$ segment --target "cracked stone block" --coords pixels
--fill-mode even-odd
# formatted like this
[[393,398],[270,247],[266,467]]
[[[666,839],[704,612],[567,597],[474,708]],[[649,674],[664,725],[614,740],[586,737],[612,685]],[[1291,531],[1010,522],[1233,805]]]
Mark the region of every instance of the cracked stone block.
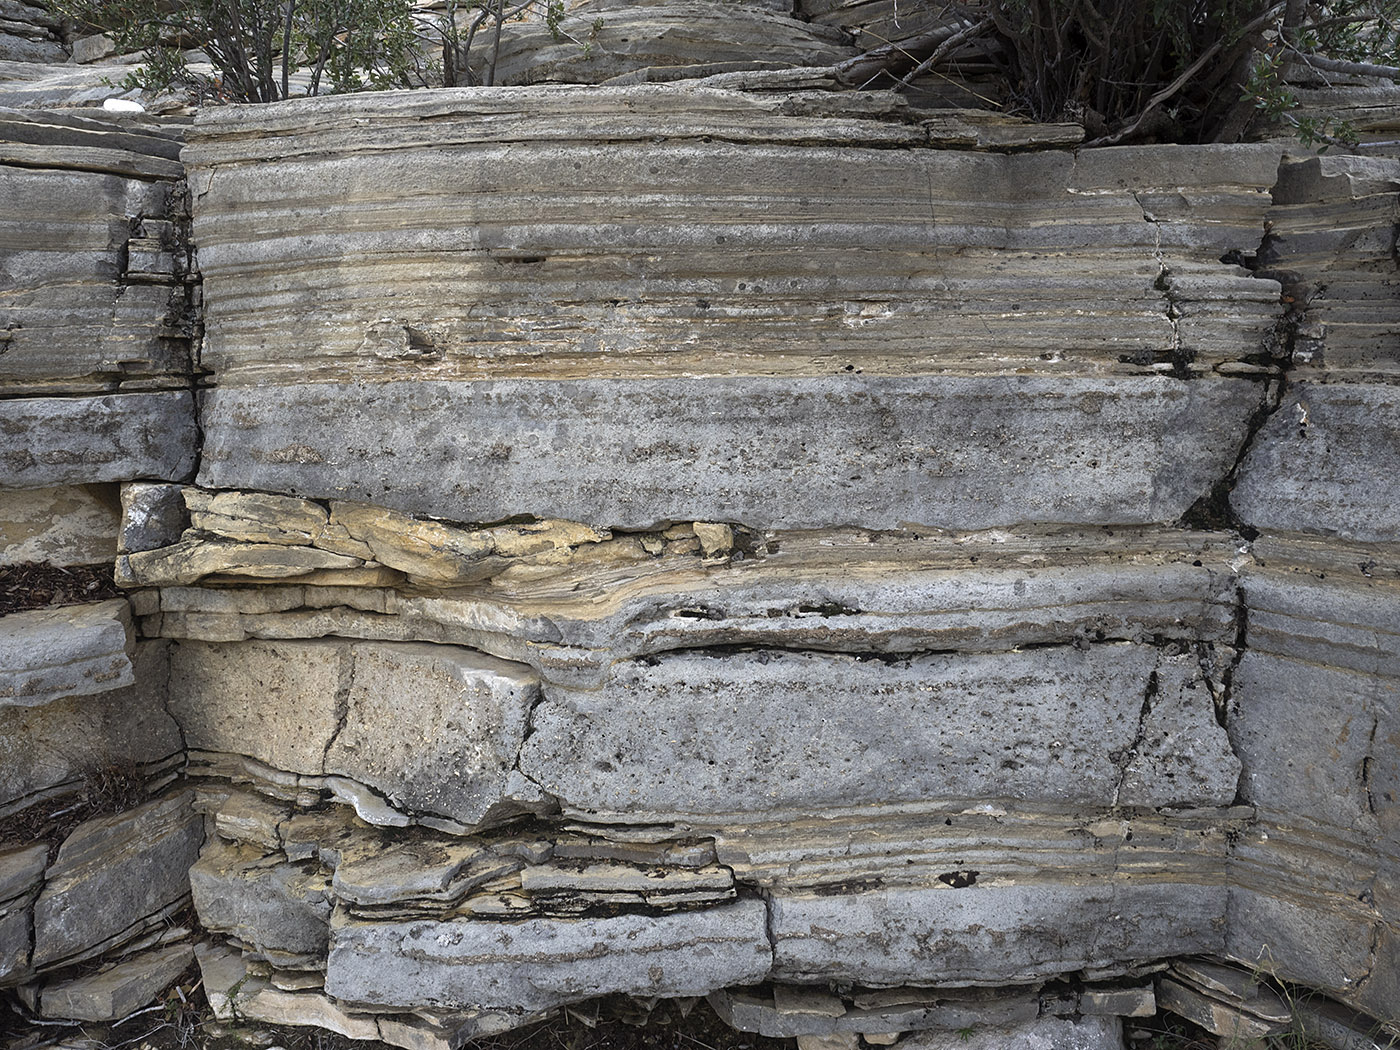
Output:
[[137,642],[132,663],[136,684],[122,689],[56,700],[38,707],[0,707],[0,806],[38,796],[53,789],[76,785],[84,778],[114,766],[148,765],[171,757],[184,749],[179,728],[164,706],[168,642]]
[[329,879],[314,866],[288,865],[279,854],[269,857],[256,849],[214,841],[206,844],[189,872],[193,901],[203,927],[231,935],[273,961],[286,963],[291,956],[295,962],[316,964],[325,954],[328,942],[328,923],[333,904]]
[[89,565],[111,561],[117,548],[112,540],[118,529],[118,517],[114,504],[114,493],[111,487],[92,485],[30,489],[0,490],[0,566],[45,562],[58,566]]
[[394,806],[442,815],[469,825],[482,822],[509,793],[510,775],[526,733],[528,715],[539,695],[538,679],[529,669],[462,648],[425,644],[361,644],[354,649],[354,671],[341,730],[325,754],[325,772],[347,775],[383,792]]
[[124,597],[91,604],[11,613],[0,620],[4,629],[0,631],[0,706],[38,706],[61,698],[84,696],[133,685],[135,680],[131,656],[134,644],[130,607]]
[[89,820],[72,832],[61,847],[34,910],[34,966],[51,966],[95,946],[139,933],[142,921],[189,894],[188,870],[196,859],[203,839],[202,818],[191,808],[192,792],[182,791],[117,815]]
[[[439,815],[466,825],[481,823],[514,799],[539,797],[512,771],[539,688],[530,670],[462,647],[419,643],[319,641],[221,643],[181,643],[173,650],[170,706],[192,749],[248,755],[280,770],[306,775],[330,775],[329,786],[355,795],[355,784],[365,785],[396,809]],[[364,805],[385,804],[365,796]],[[393,822],[392,812],[375,823]]]
[[149,1003],[179,977],[194,960],[193,946],[185,943],[131,956],[96,974],[45,986],[40,993],[40,1012],[44,1017],[99,1022],[120,1020]]
[[1400,696],[1393,678],[1300,661],[1266,652],[1246,652],[1233,676],[1230,734],[1243,765],[1241,788],[1243,798],[1287,823],[1308,820],[1337,829],[1357,829],[1390,845],[1391,856],[1400,853]]
[[[521,755],[521,771],[570,807],[648,820],[665,815],[799,808],[815,814],[823,807],[951,799],[999,798],[1077,805],[1114,805],[1126,765],[1136,805],[1228,804],[1234,795],[1237,770],[1223,731],[1215,723],[1210,691],[1194,680],[1195,657],[1163,657],[1155,648],[1122,644],[990,654],[939,655],[881,659],[778,651],[702,654],[679,653],[615,665],[610,679],[596,692],[547,687]],[[1168,682],[1156,736],[1138,750],[1140,708],[1150,681]],[[1200,757],[1171,753],[1176,731],[1205,745]]]
[[980,880],[970,887],[898,887],[836,895],[794,891],[774,893],[771,904],[775,978],[799,982],[834,980],[880,985],[919,983],[934,973],[943,983],[1025,983],[1084,968],[1130,968],[1142,960],[1200,953],[1220,954],[1225,942],[1226,886],[1185,880],[1174,884],[1114,876],[1070,884],[1042,881]]
[[[354,391],[336,383],[252,388],[222,387],[205,393],[201,486],[301,492],[315,497],[357,500],[459,520],[502,520],[526,506],[539,515],[647,529],[660,520],[741,521],[752,527],[816,528],[858,522],[870,528],[895,528],[906,522],[962,531],[1032,521],[1075,523],[1143,523],[1176,521],[1227,469],[1259,392],[1251,382],[1211,379],[1177,387],[1155,378],[1080,379],[948,377],[933,385],[922,379],[872,376],[860,379],[736,377],[653,379],[507,380],[467,383],[421,381],[386,384],[365,412],[348,413],[344,399]],[[496,456],[497,447],[531,447],[528,461]],[[922,435],[917,443],[888,440],[891,432]],[[721,418],[711,411],[717,401],[730,407]],[[470,433],[446,439],[470,420]],[[291,447],[308,450],[298,458],[283,453]]]
[[286,772],[313,775],[322,773],[324,753],[337,726],[353,666],[352,643],[338,641],[254,642],[223,645],[184,642],[172,647],[169,706],[191,749],[247,755]]
[[340,1000],[387,1007],[495,1008],[539,1010],[610,993],[664,997],[702,995],[715,988],[754,983],[765,978],[773,961],[765,926],[767,910],[761,901],[745,900],[713,908],[654,916],[630,914],[586,919],[540,918],[511,923],[472,920],[372,922],[334,919],[325,990]]
[[195,468],[197,437],[191,393],[179,390],[147,393],[127,393],[90,397],[21,398],[0,401],[0,435],[12,435],[0,448],[0,488],[37,488],[144,478],[183,481]]
[[1230,503],[1243,520],[1258,529],[1317,533],[1368,542],[1393,543],[1400,541],[1400,521],[1395,512],[1400,490],[1400,387],[1389,383],[1298,383],[1290,384],[1280,409],[1270,416],[1240,466]]

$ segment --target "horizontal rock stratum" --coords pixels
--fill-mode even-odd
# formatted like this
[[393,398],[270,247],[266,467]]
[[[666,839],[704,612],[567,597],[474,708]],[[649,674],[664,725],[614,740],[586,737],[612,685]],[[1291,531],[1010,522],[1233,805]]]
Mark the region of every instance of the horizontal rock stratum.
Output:
[[[1067,133],[998,115],[920,111],[885,93],[735,91],[711,83],[393,93],[206,110],[187,134],[189,228],[172,196],[151,248],[171,249],[160,295],[177,296],[194,352],[189,371],[143,357],[140,394],[95,362],[61,370],[27,341],[0,422],[100,409],[122,440],[87,450],[62,426],[39,455],[7,451],[16,523],[73,492],[121,510],[115,573],[132,606],[15,619],[47,646],[9,707],[0,817],[73,791],[85,772],[63,751],[62,726],[94,726],[129,745],[155,797],[73,833],[53,863],[0,848],[0,984],[31,986],[52,1011],[89,1010],[183,956],[148,931],[188,892],[203,930],[196,954],[216,1012],[443,1050],[596,996],[699,996],[745,1031],[943,1046],[971,1027],[992,1045],[1118,1046],[1122,1019],[1166,1008],[1231,1037],[1275,1033],[1290,1021],[1354,1035],[1400,1015],[1400,574],[1394,230],[1400,219],[1400,162],[1367,156],[1292,157],[1281,144],[1069,150]],[[134,925],[85,947],[60,922],[63,907],[88,908],[104,849],[127,866],[174,856],[189,882],[120,883]],[[89,984],[68,965],[139,938],[150,954]],[[99,658],[119,679],[100,689],[73,669]],[[1268,990],[1274,977],[1318,997],[1302,1006]],[[147,199],[117,180],[95,207]]]

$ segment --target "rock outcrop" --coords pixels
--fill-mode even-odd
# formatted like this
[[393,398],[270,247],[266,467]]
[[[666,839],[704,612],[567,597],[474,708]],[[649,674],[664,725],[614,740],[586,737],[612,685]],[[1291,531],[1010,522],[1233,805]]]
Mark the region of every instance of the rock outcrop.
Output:
[[[64,1017],[114,1010],[185,958],[148,928],[188,893],[206,937],[196,952],[215,1011],[413,1047],[453,1047],[596,995],[707,996],[723,1018],[747,1032],[923,1047],[963,1045],[1118,1046],[1122,1019],[1168,1009],[1230,1038],[1260,1038],[1290,1024],[1343,1034],[1397,1018],[1400,552],[1395,516],[1395,260],[1400,161],[1289,156],[1280,144],[1069,151],[1065,132],[972,115],[933,117],[883,93],[747,92],[701,84],[495,89],[321,99],[203,113],[184,149],[197,260],[167,197],[147,284],[99,253],[101,286],[157,288],[168,313],[134,333],[106,315],[84,322],[146,349],[115,369],[92,346],[9,377],[13,418],[60,418],[63,399],[129,436],[92,453],[0,458],[26,493],[121,482],[116,576],[132,607],[14,614],[5,625],[51,632],[9,679],[19,754],[0,812],[22,812],[78,783],[44,714],[99,724],[111,698],[155,797],[74,830],[53,858],[17,847],[0,856],[0,980]],[[165,173],[107,174],[108,213],[143,209]],[[71,961],[122,944],[142,950],[87,985]],[[122,901],[120,930],[83,917],[90,944],[70,931],[99,891]],[[59,293],[15,303],[30,325],[66,330]],[[170,876],[123,890],[96,886],[146,863]],[[1271,977],[1326,996],[1303,1005],[1270,996]],[[163,787],[174,754],[186,782]]]

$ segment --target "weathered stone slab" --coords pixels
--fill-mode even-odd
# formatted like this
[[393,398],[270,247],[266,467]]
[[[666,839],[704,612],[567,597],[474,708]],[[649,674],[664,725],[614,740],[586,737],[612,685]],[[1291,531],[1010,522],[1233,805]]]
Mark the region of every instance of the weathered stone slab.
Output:
[[1145,960],[1197,953],[1220,954],[1225,940],[1226,886],[1185,882],[1174,884],[1115,877],[1072,885],[1007,881],[989,886],[980,881],[963,889],[903,887],[847,894],[775,894],[771,904],[771,928],[775,943],[774,977],[795,982],[828,980],[849,981],[879,986],[921,982],[999,984],[1023,983],[1085,968],[1129,968]]
[[1245,800],[1289,823],[1301,821],[1364,833],[1400,850],[1400,694],[1395,690],[1395,680],[1292,659],[1265,652],[1247,652],[1235,672],[1232,693],[1231,738],[1243,764],[1241,791]]
[[1400,519],[1395,512],[1400,490],[1400,387],[1386,383],[1367,385],[1354,383],[1299,383],[1291,386],[1283,404],[1267,421],[1240,467],[1239,478],[1231,497],[1232,505],[1244,520],[1259,529],[1319,533],[1361,541],[1389,543],[1400,541]]
[[977,1026],[1010,1027],[1032,1022],[1040,1013],[1040,1003],[1032,988],[996,989],[969,988],[959,989],[908,988],[864,992],[854,996],[848,1009],[840,999],[807,987],[775,985],[771,994],[737,989],[718,990],[709,996],[710,1003],[725,1022],[735,1028],[777,1038],[848,1033],[870,1034],[917,1031],[934,1028],[954,1031]]
[[185,480],[195,467],[197,435],[191,394],[182,390],[147,393],[124,393],[98,397],[22,398],[0,401],[0,487],[35,488],[146,478],[174,481]]
[[1233,1004],[1229,1004],[1207,995],[1185,983],[1163,977],[1157,984],[1158,1005],[1163,1009],[1179,1015],[1215,1034],[1232,1040],[1256,1040],[1283,1031],[1284,1023],[1256,1017]]
[[31,908],[26,905],[11,910],[0,916],[0,984],[15,975],[24,973],[29,963],[31,946]]
[[65,841],[48,873],[45,887],[34,908],[34,966],[51,965],[125,932],[189,892],[188,870],[195,860],[203,837],[201,817],[191,808],[192,792],[183,791],[115,816],[92,819],[79,827]]
[[183,943],[124,959],[113,966],[94,975],[45,986],[41,993],[41,1014],[46,1017],[99,1022],[121,1020],[148,1003],[175,980],[195,959],[192,945]]
[[164,691],[167,675],[167,642],[138,642],[133,662],[136,685],[81,697],[63,698],[39,707],[0,707],[0,806],[64,785],[74,783],[110,767],[152,763],[171,757],[184,748],[179,728],[164,707]]
[[31,846],[0,851],[0,904],[23,895],[38,886],[47,863],[48,845],[39,844]]
[[765,930],[766,910],[761,901],[741,901],[715,908],[660,916],[626,915],[588,919],[532,919],[511,923],[466,920],[368,923],[334,921],[325,990],[340,1000],[384,1006],[472,1007],[535,1010],[614,992],[643,996],[702,995],[715,988],[760,981],[768,972],[773,958]]
[[292,773],[350,778],[387,798],[394,807],[444,816],[473,825],[516,794],[513,768],[526,728],[527,714],[539,695],[537,681],[529,669],[456,646],[328,641],[180,645],[172,653],[170,710],[184,729],[189,747],[245,755]]
[[328,923],[332,905],[329,879],[314,868],[287,864],[280,855],[268,857],[256,849],[215,841],[206,845],[189,871],[189,882],[195,907],[204,928],[234,935],[241,942],[270,957],[299,956],[313,963],[325,956],[328,940]]
[[[1191,657],[1163,657],[1153,648],[1124,644],[1011,653],[876,659],[785,651],[669,655],[648,661],[619,663],[603,688],[588,693],[546,686],[546,700],[532,715],[534,729],[521,754],[520,770],[570,807],[643,819],[656,815],[797,809],[816,814],[824,807],[950,799],[1017,799],[1058,804],[1110,806],[1118,802],[1126,768],[1133,772],[1133,805],[1228,804],[1235,792],[1236,765],[1213,715],[1213,703]],[[1209,744],[1198,766],[1159,736],[1157,760],[1141,750],[1139,720],[1149,683],[1194,711],[1181,725]]]
[[901,1041],[899,1045],[910,1050],[1008,1050],[1014,1046],[1017,1050],[1118,1050],[1124,1045],[1121,1022],[1115,1017],[1085,1017],[1073,1020],[1050,1017],[1043,1017],[1024,1025],[1013,1027],[990,1026],[984,1028],[972,1024],[971,1031],[950,1032],[921,1032]]
[[39,706],[64,697],[84,696],[130,686],[135,682],[131,656],[134,646],[130,607],[124,597],[92,604],[12,613],[0,619],[0,706]]
[[[976,529],[1028,521],[1113,524],[1175,521],[1228,469],[1260,391],[1250,382],[1217,379],[1180,384],[1163,379],[915,378],[856,376],[842,378],[760,378],[403,382],[377,388],[370,400],[359,387],[308,383],[294,387],[222,388],[204,394],[206,439],[199,484],[358,500],[460,520],[502,519],[521,512],[639,529],[669,520],[736,521],[755,527],[823,527],[857,522],[878,529],[912,523],[951,529]],[[373,409],[346,413],[347,398]]]
[[196,535],[187,535],[172,546],[120,555],[117,561],[115,579],[122,586],[187,586],[208,575],[226,575],[276,580],[304,577],[321,570],[359,569],[365,564],[359,559],[308,547],[288,546],[281,543],[252,543],[202,538]]
[[115,554],[114,537],[119,527],[112,490],[99,486],[65,486],[47,489],[0,490],[0,566],[44,561],[57,566],[88,565],[110,561]]

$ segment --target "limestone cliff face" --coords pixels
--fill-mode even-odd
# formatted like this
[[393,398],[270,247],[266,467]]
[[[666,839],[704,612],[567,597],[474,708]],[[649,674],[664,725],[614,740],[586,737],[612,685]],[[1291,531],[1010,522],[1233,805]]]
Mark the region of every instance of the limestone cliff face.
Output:
[[[450,1045],[598,994],[708,996],[730,1023],[767,1034],[839,1036],[1018,1025],[1057,1045],[1115,1045],[1119,1018],[1166,1007],[1235,1036],[1275,1030],[1289,1010],[1245,990],[1239,968],[1267,970],[1382,1021],[1398,1016],[1400,536],[1395,516],[1395,227],[1400,218],[1400,163],[1359,157],[1292,158],[1278,145],[1046,149],[1057,132],[969,114],[934,119],[883,94],[746,93],[707,84],[396,93],[206,112],[183,151],[203,300],[177,339],[203,332],[190,367],[143,364],[140,394],[75,356],[18,358],[68,394],[101,380],[152,458],[10,454],[11,488],[124,482],[116,568],[132,602],[63,626],[72,656],[22,664],[0,705],[27,720],[101,691],[85,669],[108,669],[152,704],[143,741],[175,727],[186,775],[194,791],[145,802],[148,850],[188,851],[189,891],[207,936],[198,953],[216,1008],[411,1046]],[[45,955],[24,925],[0,980],[71,1010],[61,968],[77,949],[54,933]],[[61,449],[77,441],[61,412],[19,385],[4,405]],[[40,930],[42,861],[0,911]],[[5,790],[14,812],[73,779],[58,771]],[[127,184],[104,183],[113,217],[148,207]],[[78,845],[47,874],[47,896],[84,870]],[[193,272],[175,267],[158,287],[194,302]],[[0,620],[55,638],[52,611]],[[203,844],[170,814],[183,804],[204,815]],[[57,292],[13,307],[59,311]]]

